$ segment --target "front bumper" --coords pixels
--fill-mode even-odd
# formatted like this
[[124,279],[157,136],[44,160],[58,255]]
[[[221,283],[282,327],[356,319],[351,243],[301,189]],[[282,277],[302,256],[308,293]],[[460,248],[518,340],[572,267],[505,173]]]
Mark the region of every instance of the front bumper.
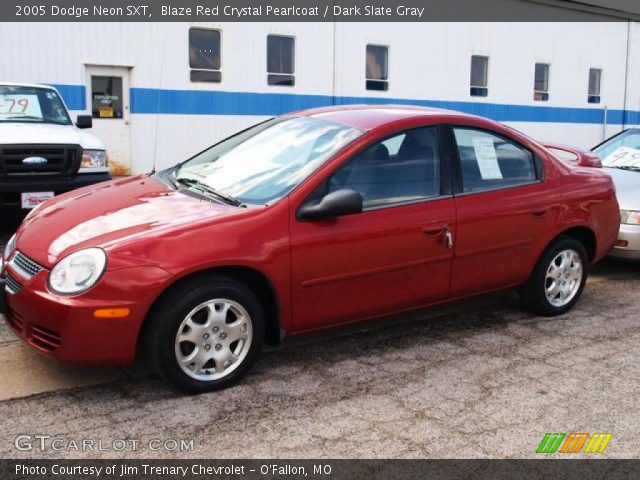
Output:
[[[134,360],[140,329],[149,308],[157,296],[169,282],[171,275],[161,268],[152,266],[141,266],[106,272],[96,286],[83,294],[73,297],[62,297],[49,293],[46,286],[48,271],[44,270],[27,280],[8,264],[6,268],[7,282],[14,285],[17,280],[21,287],[19,293],[9,293],[5,287],[2,291],[6,305],[4,320],[22,340],[42,353],[64,362],[121,365],[129,364]],[[93,311],[105,308],[130,308],[130,314],[124,318],[94,318]]]
[[112,178],[108,172],[99,172],[97,173],[83,173],[71,178],[55,177],[46,178],[41,176],[23,177],[18,180],[12,178],[11,181],[5,178],[0,179],[0,207],[17,208],[21,208],[21,193],[48,191],[52,191],[57,195],[87,186],[111,180]]
[[628,244],[624,247],[620,246],[616,246],[609,254],[611,257],[630,260],[636,260],[640,261],[640,225],[633,225],[621,224],[618,236],[618,241],[624,241]]

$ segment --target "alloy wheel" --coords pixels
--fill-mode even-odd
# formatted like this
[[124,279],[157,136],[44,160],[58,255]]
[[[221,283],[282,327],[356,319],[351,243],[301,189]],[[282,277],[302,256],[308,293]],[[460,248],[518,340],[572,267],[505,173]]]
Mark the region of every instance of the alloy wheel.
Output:
[[248,354],[253,336],[252,322],[247,310],[238,303],[229,299],[220,298],[203,302],[192,310],[184,319],[178,329],[175,339],[175,353],[177,362],[183,372],[195,379],[203,381],[213,381],[227,376],[239,366]]
[[574,250],[568,249],[560,252],[554,257],[547,269],[544,286],[545,286],[545,294],[548,301],[553,307],[563,307],[569,303],[576,295],[580,289],[583,276],[583,264],[581,256]]

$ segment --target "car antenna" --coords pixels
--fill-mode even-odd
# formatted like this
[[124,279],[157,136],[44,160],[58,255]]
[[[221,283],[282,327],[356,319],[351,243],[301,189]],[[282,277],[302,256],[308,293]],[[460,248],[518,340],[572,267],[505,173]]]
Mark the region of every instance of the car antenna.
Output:
[[152,169],[150,173],[150,176],[156,173],[157,158],[158,138],[159,123],[160,107],[160,100],[163,84],[165,57],[166,35],[163,35],[163,40],[162,45],[160,49],[161,54],[160,69],[159,88],[157,90],[156,108],[155,131],[153,161]]

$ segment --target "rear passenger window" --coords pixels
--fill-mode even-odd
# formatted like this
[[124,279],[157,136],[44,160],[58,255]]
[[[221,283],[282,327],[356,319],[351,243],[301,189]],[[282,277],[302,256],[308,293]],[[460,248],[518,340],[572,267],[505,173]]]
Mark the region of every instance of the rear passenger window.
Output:
[[463,185],[463,191],[468,192],[512,186],[531,182],[537,179],[534,157],[530,151],[504,137],[481,130],[469,128],[453,128],[459,152]]
[[365,208],[415,201],[440,195],[440,168],[437,127],[425,127],[410,130],[388,138],[369,147],[340,168],[329,180],[329,192],[344,189],[355,190],[363,196]]

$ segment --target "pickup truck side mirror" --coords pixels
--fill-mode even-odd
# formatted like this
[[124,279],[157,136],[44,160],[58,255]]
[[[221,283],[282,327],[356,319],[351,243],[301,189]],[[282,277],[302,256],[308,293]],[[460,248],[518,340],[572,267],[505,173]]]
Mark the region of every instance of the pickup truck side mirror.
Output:
[[76,124],[77,128],[83,129],[92,128],[92,116],[90,115],[78,115],[77,118]]
[[346,215],[361,213],[363,209],[363,198],[361,194],[353,190],[347,189],[342,189],[330,193],[321,198],[318,202],[312,202],[302,205],[298,211],[298,219],[305,221],[311,221],[333,219]]

